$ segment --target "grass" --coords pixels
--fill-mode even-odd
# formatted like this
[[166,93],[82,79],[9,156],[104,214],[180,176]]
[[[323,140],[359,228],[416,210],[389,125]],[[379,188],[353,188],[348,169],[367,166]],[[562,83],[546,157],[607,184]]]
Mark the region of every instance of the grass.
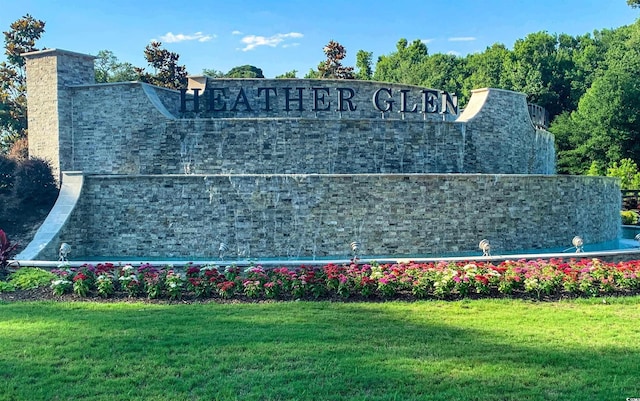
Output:
[[640,382],[637,371],[640,358],[640,297],[576,300],[549,304],[515,300],[479,300],[454,302],[374,303],[289,302],[250,304],[214,304],[76,303],[37,302],[0,304],[0,400],[433,400],[623,400],[629,397],[640,397]]

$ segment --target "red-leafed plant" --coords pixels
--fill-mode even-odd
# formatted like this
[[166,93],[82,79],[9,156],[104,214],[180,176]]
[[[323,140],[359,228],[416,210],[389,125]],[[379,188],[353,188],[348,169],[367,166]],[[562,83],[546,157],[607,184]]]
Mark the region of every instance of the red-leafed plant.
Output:
[[4,279],[8,273],[8,267],[10,258],[12,254],[16,248],[18,244],[13,244],[8,240],[6,235],[4,231],[0,228],[0,279]]

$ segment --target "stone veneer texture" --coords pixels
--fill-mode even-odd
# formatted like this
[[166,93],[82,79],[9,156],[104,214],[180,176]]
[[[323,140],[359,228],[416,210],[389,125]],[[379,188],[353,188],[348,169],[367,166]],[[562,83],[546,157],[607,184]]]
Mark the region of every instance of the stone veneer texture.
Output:
[[228,256],[259,257],[296,257],[349,256],[349,242],[361,241],[363,255],[413,255],[477,250],[477,243],[484,238],[489,239],[496,254],[508,250],[570,246],[572,237],[580,234],[588,244],[607,241],[618,235],[620,200],[615,181],[597,177],[436,174],[394,175],[202,175],[86,176],[82,195],[76,208],[58,238],[42,253],[45,258],[56,258],[58,244],[63,241],[74,245],[74,258],[105,256],[124,258],[141,257],[217,258],[220,241],[229,246]]
[[[365,81],[221,79],[209,80],[202,98],[202,113],[180,112],[180,93],[142,83],[93,84],[92,57],[54,49],[27,55],[30,154],[52,161],[55,171],[78,170],[86,175],[78,204],[54,240],[42,252],[40,258],[56,258],[60,240],[73,244],[73,258],[91,257],[216,258],[221,241],[229,245],[229,256],[260,257],[296,257],[349,256],[349,242],[361,241],[363,255],[403,255],[476,251],[479,240],[489,238],[495,251],[565,246],[577,234],[590,243],[614,240],[618,234],[620,197],[617,181],[605,178],[556,176],[553,137],[549,132],[532,127],[524,94],[496,89],[478,89],[460,116],[397,112],[403,95],[410,110],[420,99],[421,87]],[[373,94],[382,87],[392,94],[394,111],[383,113],[373,107]],[[207,111],[208,93],[217,89],[228,110],[222,112]],[[340,88],[345,88],[356,110],[337,112]],[[260,87],[274,88],[269,111],[258,91]],[[286,111],[286,88],[290,88],[290,111]],[[314,93],[327,96],[315,104]],[[301,110],[297,110],[297,94],[301,93]]]

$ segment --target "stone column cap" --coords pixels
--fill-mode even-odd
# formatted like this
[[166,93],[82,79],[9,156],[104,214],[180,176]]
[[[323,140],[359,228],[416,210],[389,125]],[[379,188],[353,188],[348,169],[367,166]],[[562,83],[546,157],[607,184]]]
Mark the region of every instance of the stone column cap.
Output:
[[22,52],[21,56],[27,58],[34,58],[42,56],[55,55],[68,55],[94,59],[98,58],[96,56],[77,52],[67,51],[69,50],[57,49],[53,48],[51,49],[46,49],[35,51],[23,53]]

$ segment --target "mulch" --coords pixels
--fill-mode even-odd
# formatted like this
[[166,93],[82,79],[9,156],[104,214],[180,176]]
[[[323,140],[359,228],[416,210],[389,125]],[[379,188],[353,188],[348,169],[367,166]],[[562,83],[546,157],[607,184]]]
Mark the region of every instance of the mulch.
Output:
[[[47,287],[0,293],[0,303],[26,302],[37,301],[68,302],[88,302],[111,303],[122,302],[131,303],[168,304],[192,304],[215,303],[228,304],[251,303],[267,303],[293,301],[292,299],[280,299],[250,298],[238,295],[230,299],[215,297],[201,299],[188,292],[181,299],[173,300],[167,298],[151,299],[144,296],[130,297],[126,292],[118,292],[107,298],[91,294],[85,297],[80,297],[74,294],[54,295],[51,289]],[[471,293],[464,297],[454,294],[445,298],[430,298],[428,299],[451,301],[481,299],[517,299],[538,302],[552,302],[580,298],[574,294],[566,293],[553,294],[549,296],[543,295],[539,298],[533,294],[521,292],[507,295],[496,292],[489,294],[479,294]],[[337,296],[329,297],[300,299],[306,301],[355,302],[387,302],[391,301],[412,302],[420,300],[409,293],[403,293],[392,298],[354,296],[347,298]],[[640,291],[620,292],[601,295],[603,303],[607,303],[606,298],[635,296],[640,295]]]

